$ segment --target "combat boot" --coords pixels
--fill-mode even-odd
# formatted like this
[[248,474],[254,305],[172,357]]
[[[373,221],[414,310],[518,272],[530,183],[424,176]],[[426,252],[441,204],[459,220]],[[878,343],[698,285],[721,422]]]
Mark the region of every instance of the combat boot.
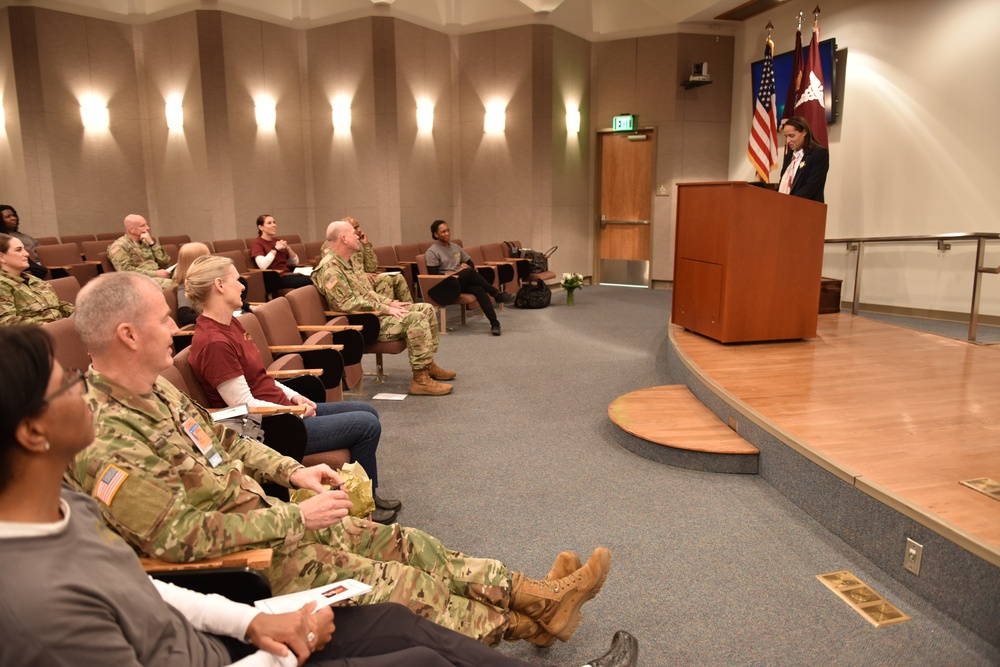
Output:
[[582,561],[576,553],[571,551],[564,551],[559,554],[550,571],[544,578],[546,580],[553,580],[560,579],[571,574],[582,567]]
[[439,396],[448,394],[453,390],[453,386],[437,382],[430,377],[429,373],[429,369],[425,367],[421,369],[413,369],[413,379],[409,388],[409,394],[414,395],[418,395]]
[[554,580],[530,580],[521,573],[512,573],[512,580],[510,609],[529,616],[541,625],[545,631],[561,641],[567,641],[577,628],[582,617],[579,609],[598,593],[604,582],[610,569],[611,557],[610,551],[604,547],[598,547],[583,567],[564,577]]
[[428,367],[429,374],[432,379],[438,381],[449,381],[455,379],[458,373],[446,370],[438,366],[433,359]]

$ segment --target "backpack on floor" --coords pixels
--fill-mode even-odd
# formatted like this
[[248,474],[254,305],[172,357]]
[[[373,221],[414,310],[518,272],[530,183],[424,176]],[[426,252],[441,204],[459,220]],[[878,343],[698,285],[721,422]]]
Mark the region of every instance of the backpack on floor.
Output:
[[551,289],[541,280],[533,280],[523,283],[518,292],[515,299],[514,305],[519,308],[536,309],[544,308],[550,305],[552,294]]

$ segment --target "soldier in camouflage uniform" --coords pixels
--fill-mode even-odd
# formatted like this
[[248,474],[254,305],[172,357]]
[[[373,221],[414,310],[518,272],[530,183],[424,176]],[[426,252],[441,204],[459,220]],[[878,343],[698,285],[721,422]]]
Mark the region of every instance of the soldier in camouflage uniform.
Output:
[[151,237],[148,224],[142,216],[130,213],[124,220],[126,234],[114,241],[108,248],[108,257],[117,272],[132,271],[151,277],[161,287],[168,287],[172,284],[170,272],[165,269],[171,264],[169,257],[160,244]]
[[[581,618],[580,607],[598,592],[610,568],[610,551],[600,546],[583,567],[574,553],[563,551],[546,580],[531,580],[493,559],[475,558],[446,548],[431,535],[395,524],[387,526],[347,516],[350,502],[343,490],[325,490],[323,483],[340,484],[340,478],[326,465],[307,467],[213,422],[158,374],[171,364],[169,349],[174,326],[161,291],[152,282],[134,274],[114,273],[94,279],[80,292],[74,323],[93,360],[88,397],[95,422],[95,443],[79,454],[65,475],[75,487],[94,496],[107,522],[141,554],[175,562],[187,562],[250,548],[273,548],[273,565],[264,571],[276,594],[306,589],[350,576],[371,585],[374,590],[359,599],[363,603],[394,601],[435,622],[492,645],[504,638],[546,645],[571,637]],[[315,490],[318,494],[294,505],[265,495],[260,482]]]
[[0,325],[7,325],[50,322],[70,316],[74,310],[73,305],[60,300],[49,283],[35,277],[28,272],[30,257],[21,240],[5,234],[0,234],[0,296]]
[[374,312],[379,315],[380,329],[378,341],[391,341],[406,338],[413,378],[408,393],[415,395],[443,395],[451,392],[452,387],[439,381],[455,379],[456,373],[439,367],[433,360],[438,347],[439,334],[435,309],[428,303],[406,303],[391,299],[375,292],[363,271],[358,271],[351,261],[352,256],[360,250],[360,239],[350,223],[336,220],[328,226],[327,233],[330,249],[312,272],[311,279],[333,309],[348,312]]
[[361,248],[351,256],[351,261],[355,271],[361,271],[367,274],[371,282],[372,288],[376,293],[388,299],[408,303],[413,301],[410,291],[405,278],[402,273],[376,273],[379,267],[378,260],[373,248],[373,244],[368,240],[365,232],[360,229],[360,223],[351,216],[345,216],[342,220],[351,224],[359,237]]

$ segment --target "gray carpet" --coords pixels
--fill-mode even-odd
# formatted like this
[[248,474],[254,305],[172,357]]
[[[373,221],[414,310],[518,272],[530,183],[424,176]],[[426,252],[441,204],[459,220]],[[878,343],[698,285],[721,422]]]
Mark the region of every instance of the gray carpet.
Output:
[[[401,402],[375,401],[385,429],[380,451],[381,493],[405,500],[401,521],[437,536],[453,549],[500,559],[512,569],[543,577],[559,550],[574,549],[584,558],[601,543],[613,550],[613,569],[601,594],[584,608],[585,617],[573,639],[544,650],[522,642],[499,649],[535,664],[578,665],[603,653],[614,631],[623,627],[639,637],[642,665],[1000,665],[1000,651],[937,612],[823,528],[758,477],[713,474],[676,469],[638,457],[614,444],[606,407],[614,398],[636,389],[669,383],[665,352],[671,292],[591,286],[576,293],[576,307],[564,306],[565,294],[556,291],[551,308],[539,311],[507,310],[499,314],[504,336],[491,337],[486,319],[473,315],[463,328],[453,307],[449,319],[457,330],[443,338],[437,361],[458,374],[452,396],[410,397]],[[876,630],[815,579],[815,574],[849,569],[914,620]],[[410,377],[404,354],[386,358],[390,377],[382,387],[366,380],[366,393],[406,391]]]

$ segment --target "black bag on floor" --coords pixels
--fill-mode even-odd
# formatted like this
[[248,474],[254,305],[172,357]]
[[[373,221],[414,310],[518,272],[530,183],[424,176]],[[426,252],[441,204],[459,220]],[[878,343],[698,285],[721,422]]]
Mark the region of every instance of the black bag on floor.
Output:
[[533,280],[524,283],[520,288],[516,296],[514,304],[517,308],[538,309],[547,307],[550,305],[552,294],[551,289],[541,280]]

